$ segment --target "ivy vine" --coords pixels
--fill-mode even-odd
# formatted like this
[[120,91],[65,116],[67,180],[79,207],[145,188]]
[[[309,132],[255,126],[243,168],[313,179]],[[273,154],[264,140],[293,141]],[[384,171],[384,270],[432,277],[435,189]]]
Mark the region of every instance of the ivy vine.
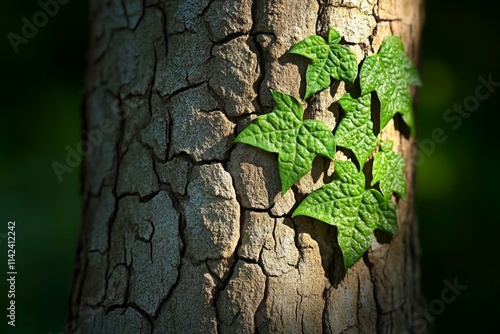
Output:
[[[334,160],[334,180],[308,195],[293,212],[292,217],[307,216],[337,227],[338,244],[343,254],[345,269],[351,268],[371,246],[373,230],[380,229],[393,235],[397,233],[397,221],[396,208],[392,200],[392,195],[405,200],[406,184],[404,174],[405,162],[402,156],[392,150],[393,143],[389,141],[380,141],[377,136],[398,112],[413,133],[413,121],[412,100],[408,86],[421,84],[418,73],[406,54],[400,38],[395,36],[386,37],[377,53],[365,59],[358,74],[358,65],[355,55],[347,47],[340,45],[341,35],[332,27],[328,34],[328,41],[315,34],[294,45],[289,52],[311,59],[306,72],[306,88],[304,100],[329,87],[333,80],[342,80],[352,88],[359,81],[359,97],[346,93],[338,101],[345,114],[332,134],[326,124],[318,120],[303,118],[302,104],[292,96],[272,90],[274,108],[272,112],[255,118],[237,137],[234,142],[245,143],[278,154],[278,165],[283,194],[312,169],[312,161],[317,155]],[[372,118],[372,92],[376,92],[380,105],[380,130],[376,131]],[[358,165],[351,161],[335,161],[336,146],[350,150]],[[365,163],[373,156],[373,166],[371,171],[366,171]],[[371,182],[367,190],[365,173],[370,173]]]

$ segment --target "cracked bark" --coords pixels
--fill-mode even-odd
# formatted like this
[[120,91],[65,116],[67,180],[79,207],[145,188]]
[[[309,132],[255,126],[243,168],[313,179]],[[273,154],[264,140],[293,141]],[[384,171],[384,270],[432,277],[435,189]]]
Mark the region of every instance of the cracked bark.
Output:
[[[247,146],[231,144],[234,137],[254,118],[272,109],[271,88],[302,97],[307,60],[287,53],[291,46],[311,34],[324,34],[333,25],[360,60],[377,51],[385,35],[400,35],[413,61],[417,63],[424,1],[366,0],[190,0],[90,1],[91,37],[84,100],[84,124],[87,131],[99,129],[102,139],[84,159],[82,192],[85,201],[66,331],[73,333],[415,333],[413,318],[420,301],[416,225],[413,204],[414,140],[401,130],[400,121],[391,122],[382,136],[393,141],[407,161],[408,202],[398,201],[399,234],[389,242],[382,236],[375,237],[371,249],[348,273],[344,272],[334,227],[304,217],[290,218],[291,211],[304,196],[331,179],[331,164],[319,158],[314,161],[313,170],[285,195],[281,196],[276,156]],[[313,99],[305,113],[326,122],[333,130],[339,114],[336,101],[345,91],[343,84],[336,83]]]

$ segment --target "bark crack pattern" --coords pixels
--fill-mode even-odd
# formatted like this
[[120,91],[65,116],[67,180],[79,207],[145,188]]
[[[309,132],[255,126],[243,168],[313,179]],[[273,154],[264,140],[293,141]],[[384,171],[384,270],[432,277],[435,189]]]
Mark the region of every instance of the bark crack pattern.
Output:
[[[343,42],[361,60],[378,49],[385,35],[400,34],[414,62],[418,53],[422,14],[420,1],[358,0],[216,0],[90,1],[91,36],[84,96],[83,123],[88,133],[99,131],[102,139],[84,159],[82,192],[85,202],[66,332],[79,333],[388,333],[403,331],[413,333],[411,315],[419,305],[418,273],[411,186],[407,203],[398,203],[400,234],[389,243],[375,240],[371,250],[347,273],[343,270],[334,227],[303,217],[291,218],[291,213],[303,197],[331,178],[330,166],[322,159],[315,159],[313,170],[282,196],[275,156],[232,141],[255,116],[272,111],[271,88],[300,97],[304,95],[303,76],[308,62],[286,52],[293,44],[313,34],[325,35],[331,25],[344,36]],[[340,114],[334,102],[346,89],[334,83],[331,89],[320,92],[306,112],[334,127]],[[384,139],[391,139],[409,161],[413,157],[412,139],[400,133],[396,124],[383,133]]]

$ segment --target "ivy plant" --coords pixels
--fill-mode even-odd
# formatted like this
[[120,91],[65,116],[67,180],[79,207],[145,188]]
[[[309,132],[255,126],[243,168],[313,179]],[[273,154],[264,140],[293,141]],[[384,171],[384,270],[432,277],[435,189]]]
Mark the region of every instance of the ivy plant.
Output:
[[[401,155],[395,152],[391,141],[380,141],[374,126],[374,117],[380,119],[380,132],[398,112],[409,127],[413,129],[412,103],[409,85],[421,85],[418,73],[407,56],[400,38],[395,36],[385,38],[377,54],[365,58],[358,76],[358,65],[354,54],[346,47],[340,44],[342,38],[336,30],[331,27],[327,41],[318,35],[311,36],[293,46],[289,51],[312,60],[306,71],[306,90],[304,96],[306,100],[314,94],[329,87],[332,79],[345,81],[352,90],[337,100],[344,113],[333,134],[326,124],[318,120],[303,118],[303,108],[301,102],[292,96],[273,90],[274,108],[272,112],[255,118],[237,137],[234,142],[248,144],[278,154],[278,165],[283,194],[311,170],[314,158],[319,155],[334,161],[334,179],[306,197],[293,212],[292,217],[307,216],[337,227],[338,244],[343,254],[345,269],[352,267],[370,247],[374,230],[379,229],[393,235],[397,233],[397,218],[394,198],[406,199],[405,161]],[[335,160],[337,145],[351,151],[350,160]],[[380,112],[377,116],[371,101],[375,92],[380,102]],[[368,172],[364,165],[373,158],[372,168]],[[366,178],[372,179],[370,183],[366,184]],[[353,96],[356,91],[361,93]]]
[[365,95],[355,99],[348,93],[339,99],[339,103],[345,112],[345,116],[340,122],[336,130],[337,145],[351,150],[357,159],[362,168],[366,161],[376,148],[378,140],[373,131],[373,123],[371,117],[371,98],[370,94]]
[[410,85],[421,85],[417,71],[407,56],[400,38],[396,36],[390,36],[385,38],[381,47],[377,54],[367,57],[362,66],[360,73],[360,82],[361,90],[363,95],[371,92],[376,91],[380,100],[381,107],[380,118],[380,124],[381,128],[385,127],[396,113],[401,113],[405,122],[413,130],[413,122],[412,99],[408,87]]
[[343,253],[345,267],[349,268],[356,262],[371,245],[373,231],[378,228],[395,235],[397,230],[396,213],[394,205],[390,199],[385,199],[376,189],[365,189],[365,176],[363,172],[359,172],[354,164],[349,161],[335,161],[335,167],[336,179],[311,194],[303,200],[294,212],[292,217],[303,215],[311,217],[332,225],[337,226],[338,243]]
[[379,182],[379,187],[381,192],[385,198],[390,198],[392,191],[401,198],[405,199],[406,193],[406,184],[404,176],[405,161],[401,155],[392,151],[393,143],[390,141],[386,141],[381,144],[381,151],[376,154],[374,158],[372,186]]
[[317,120],[303,120],[303,109],[300,103],[291,96],[273,90],[271,91],[274,101],[274,109],[271,113],[258,117],[247,126],[236,138],[235,142],[245,143],[270,152],[278,153],[278,165],[283,194],[293,185],[311,169],[314,158],[318,155],[333,159],[335,154],[336,147],[333,135],[327,125]]
[[306,87],[305,100],[313,94],[330,86],[331,81],[330,77],[353,84],[357,74],[357,61],[355,55],[346,47],[339,44],[341,36],[335,29],[331,28],[328,35],[328,43],[320,36],[314,35],[307,38],[295,45],[290,49],[290,53],[301,55],[312,60],[312,62],[308,67],[306,74]]

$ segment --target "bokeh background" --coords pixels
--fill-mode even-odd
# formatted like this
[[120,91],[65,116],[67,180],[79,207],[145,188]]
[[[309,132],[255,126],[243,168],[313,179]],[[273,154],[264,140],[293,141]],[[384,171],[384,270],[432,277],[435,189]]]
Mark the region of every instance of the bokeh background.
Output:
[[[499,271],[496,256],[500,226],[499,211],[498,138],[500,86],[454,129],[442,119],[446,111],[475,93],[479,75],[500,82],[499,57],[500,34],[498,12],[488,0],[428,1],[420,68],[424,84],[420,91],[417,112],[418,134],[421,141],[431,137],[434,129],[441,128],[448,139],[443,143],[437,143],[432,153],[422,154],[418,172],[417,203],[420,231],[423,290],[429,302],[440,297],[446,279],[466,285],[467,289],[435,319],[437,333],[482,333],[497,328],[499,289],[496,285]],[[6,326],[5,310],[7,306],[5,274],[0,274],[1,333],[61,333],[63,329],[82,205],[79,193],[79,170],[64,174],[63,182],[58,181],[51,166],[54,161],[64,162],[67,146],[75,147],[80,139],[80,108],[88,33],[86,1],[73,1],[61,6],[58,14],[15,54],[7,38],[7,32],[20,33],[22,16],[29,16],[40,9],[35,1],[3,2],[0,17],[1,52],[0,175],[0,268],[6,273],[6,225],[9,220],[16,220],[17,312],[15,331]]]

